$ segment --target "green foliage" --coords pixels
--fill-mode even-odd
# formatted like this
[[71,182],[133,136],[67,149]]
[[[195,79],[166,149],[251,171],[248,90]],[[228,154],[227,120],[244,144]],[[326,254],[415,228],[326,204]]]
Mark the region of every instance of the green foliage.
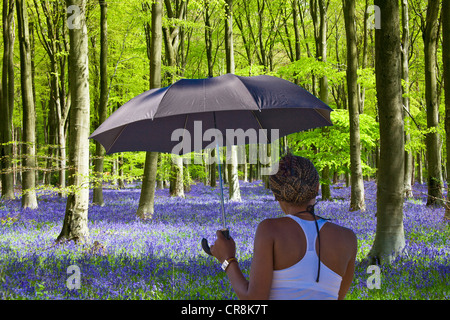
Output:
[[278,73],[281,77],[291,79],[298,79],[301,85],[305,86],[310,82],[311,74],[319,78],[326,76],[328,79],[330,85],[338,85],[343,83],[345,79],[346,72],[338,69],[337,64],[330,61],[324,62],[312,57],[304,57],[299,60],[292,62],[285,66],[279,68]]
[[[349,132],[350,128],[349,119],[349,115],[347,110],[337,109],[331,113],[332,126],[325,129],[320,128],[303,132],[292,134],[288,136],[288,140],[289,146],[293,153],[311,159],[315,165],[318,171],[322,170],[325,166],[329,166],[330,170],[340,173],[349,172],[350,164],[350,141]],[[369,153],[376,145],[379,139],[379,133],[378,124],[372,116],[365,114],[360,114],[360,135],[362,150],[362,158],[368,157]],[[364,175],[370,175],[374,174],[375,170],[362,161]]]

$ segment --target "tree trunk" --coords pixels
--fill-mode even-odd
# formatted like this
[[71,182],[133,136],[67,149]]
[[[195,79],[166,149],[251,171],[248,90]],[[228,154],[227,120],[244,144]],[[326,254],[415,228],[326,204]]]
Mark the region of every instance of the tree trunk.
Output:
[[[315,1],[311,1],[311,5],[315,5],[315,10],[312,10],[315,14],[314,20],[315,24],[316,58],[320,61],[325,62],[327,61],[327,6],[324,0]],[[322,200],[331,200],[330,182],[331,183],[329,174],[330,170],[328,165],[326,165],[321,172],[322,176],[321,190],[322,192]],[[328,80],[326,76],[324,76],[319,79],[319,94],[320,100],[327,104],[328,104]],[[329,132],[328,126],[321,129],[323,133]],[[317,8],[319,15],[317,18]]]
[[[160,190],[164,189],[164,174],[161,170],[161,172],[157,173],[156,180],[156,189]],[[161,163],[162,159],[162,157],[161,153],[158,153],[158,157],[157,162],[160,163]]]
[[404,138],[401,78],[401,57],[400,48],[399,5],[398,1],[387,1],[375,0],[375,5],[379,6],[381,13],[381,28],[375,30],[375,68],[380,130],[380,158],[377,189],[377,223],[375,239],[368,257],[372,262],[391,262],[394,257],[401,252],[405,245],[403,222],[404,153]]
[[146,156],[145,163],[143,180],[141,189],[141,193],[137,212],[137,216],[143,220],[151,219],[154,213],[154,202],[156,183],[156,175],[158,160],[158,152],[146,152]]
[[[56,167],[59,172],[59,178],[58,182],[60,190],[58,193],[60,197],[64,197],[64,189],[66,185],[66,134],[65,129],[70,105],[65,103],[64,88],[65,88],[64,77],[64,71],[62,67],[66,58],[64,53],[65,49],[60,45],[65,42],[65,35],[64,31],[66,27],[65,23],[66,19],[60,13],[61,9],[60,2],[56,1],[50,3],[47,1],[41,1],[40,4],[43,14],[46,19],[46,26],[42,25],[39,13],[36,15],[39,24],[40,40],[49,57],[50,61],[49,65],[50,69],[49,79],[50,83],[50,97],[49,120],[51,117],[49,132],[56,132],[55,136],[51,139],[58,148],[52,152],[60,158],[56,162]],[[62,40],[59,33],[61,23],[63,25]],[[39,9],[38,3],[34,0],[36,11]]]
[[[205,40],[207,60],[208,72],[208,77],[213,77],[213,70],[212,47],[212,30],[210,18],[211,17],[210,6],[210,0],[205,0],[204,2],[205,10],[204,14],[205,26]],[[209,166],[209,182],[211,187],[216,187],[216,163],[211,163],[206,166]],[[215,148],[210,153],[211,157],[215,157]]]
[[119,176],[118,181],[118,188],[121,189],[125,188],[125,184],[123,176],[124,174],[124,168],[123,170],[124,164],[124,157],[122,151],[120,154],[119,152],[118,167],[118,172]]
[[355,0],[344,0],[344,12],[345,26],[347,38],[347,76],[348,98],[348,103],[350,126],[350,148],[351,170],[351,192],[350,211],[360,210],[365,211],[364,188],[362,172],[359,118],[357,75],[358,56],[357,52],[356,31],[356,27]]
[[[296,61],[300,60],[301,56],[301,41],[299,25],[298,19],[297,0],[291,0],[292,13],[293,17],[293,21],[294,27],[293,25],[294,30],[295,42],[295,52],[294,61]],[[298,81],[298,79],[295,80]]]
[[[369,1],[367,0],[365,2],[364,20],[363,27],[363,48],[361,68],[364,69],[367,67],[368,45],[368,24],[369,14],[368,9]],[[360,85],[362,84],[358,84],[358,88],[359,108],[359,112],[361,115],[364,111],[365,97],[365,88]]]
[[[212,162],[209,166],[209,170],[210,178],[209,177],[210,182],[210,186],[212,187],[216,187],[216,163],[211,161]],[[216,150],[214,149],[212,150],[211,151],[211,156],[213,159],[216,155]]]
[[226,73],[234,73],[235,71],[234,55],[233,34],[233,25],[232,8],[233,0],[226,0],[225,7],[226,5],[225,14],[225,42],[226,64]]
[[[407,96],[409,93],[409,15],[408,0],[402,0],[402,44],[401,48],[402,66],[402,78],[404,82],[402,99],[403,105],[407,112],[404,112],[404,118],[405,123],[410,123],[409,115],[406,113],[409,112],[409,97]],[[405,151],[405,161],[404,184],[405,197],[409,198],[413,197],[411,184],[412,178],[413,161],[411,152]],[[405,131],[405,144],[409,143],[411,139],[410,134]]]
[[89,241],[88,217],[89,195],[89,148],[90,116],[89,76],[88,53],[88,37],[86,23],[86,4],[85,0],[66,0],[66,6],[77,6],[79,9],[79,14],[78,25],[69,29],[70,46],[69,59],[69,88],[72,99],[70,115],[69,134],[69,181],[74,190],[70,192],[68,196],[64,221],[62,230],[56,241],[59,241],[72,239],[76,241],[84,242]]
[[[161,62],[162,40],[162,0],[157,0],[152,3],[152,11],[151,42],[147,44],[149,54],[150,76],[150,88],[161,88]],[[154,200],[156,184],[156,178],[158,162],[158,152],[147,152],[144,169],[144,173],[141,190],[139,205],[136,215],[144,220],[147,219],[152,218],[154,211]],[[148,32],[148,27],[146,31]]]
[[208,77],[213,77],[213,69],[212,48],[212,30],[210,18],[211,17],[210,8],[210,0],[204,0],[204,4],[205,12],[204,10],[205,32],[205,43],[207,60],[208,72]]
[[171,157],[172,161],[171,170],[170,185],[170,189],[169,191],[171,196],[180,197],[184,197],[184,174],[183,159],[182,157],[178,155],[172,154]]
[[[107,4],[105,0],[99,0],[101,13],[100,18],[100,40],[101,44],[100,53],[100,100],[98,110],[98,126],[106,120],[107,116],[108,92],[107,77],[107,53],[108,49],[107,36]],[[96,149],[94,163],[94,173],[97,179],[93,192],[93,204],[104,206],[103,191],[103,175],[105,151],[104,147],[98,142],[96,142]]]
[[417,167],[418,165],[417,172],[417,181],[419,184],[423,184],[423,177],[422,160],[422,153],[420,150],[417,154]]
[[441,160],[440,149],[440,139],[437,130],[439,126],[439,105],[437,89],[437,68],[436,53],[438,30],[439,26],[438,21],[440,0],[429,0],[427,9],[425,30],[423,35],[425,55],[425,94],[427,113],[427,127],[434,131],[427,133],[426,139],[428,168],[428,191],[427,206],[442,206],[442,189],[443,185],[442,180]]
[[26,1],[21,0],[16,0],[17,10],[20,51],[21,81],[23,112],[23,139],[22,154],[23,158],[22,163],[23,170],[22,185],[22,208],[36,209],[38,206],[35,189],[36,183],[35,181],[36,177],[35,173],[36,163],[35,152],[36,154],[36,128],[35,121],[36,113],[33,95],[32,73],[31,62],[31,50],[29,35],[29,29]]
[[[175,26],[171,27],[163,27],[163,32],[165,47],[165,51],[168,67],[176,67],[177,65],[178,50],[180,45],[180,26]],[[170,192],[171,196],[180,197],[184,197],[184,183],[183,179],[184,173],[183,160],[177,155],[172,155],[172,160],[170,186]],[[181,19],[185,14],[185,5],[183,1],[173,10],[170,0],[164,0],[168,18],[171,19]],[[173,72],[169,72],[168,75],[169,83],[174,83],[174,76]]]
[[[233,0],[226,0],[225,32],[225,41],[226,59],[227,73],[233,73],[234,75],[235,70],[234,55],[233,32]],[[229,201],[241,201],[238,173],[237,153],[238,149],[237,145],[232,145],[229,151],[227,148],[227,153],[230,152],[230,156],[227,155],[229,194]]]
[[0,106],[0,113],[1,117],[0,126],[0,164],[1,184],[2,188],[1,197],[6,200],[14,199],[14,180],[12,160],[12,144],[10,144],[12,140],[12,125],[14,101],[14,67],[13,63],[14,47],[14,0],[3,0],[3,51],[2,90],[2,100]]
[[[446,161],[447,181],[447,201],[450,200],[450,1],[442,1],[442,29],[443,43],[442,47],[443,73],[444,84],[445,98],[445,119],[446,141],[447,163]],[[450,206],[448,202],[447,202],[445,206],[445,217],[450,220]]]

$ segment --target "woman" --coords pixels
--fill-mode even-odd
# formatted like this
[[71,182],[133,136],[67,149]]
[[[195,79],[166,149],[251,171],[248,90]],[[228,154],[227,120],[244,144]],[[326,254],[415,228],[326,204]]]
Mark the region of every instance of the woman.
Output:
[[217,240],[211,248],[211,252],[223,266],[231,284],[239,299],[344,299],[353,279],[355,261],[357,250],[357,238],[351,230],[326,221],[314,214],[315,199],[319,190],[319,175],[310,160],[289,154],[281,159],[278,172],[270,177],[270,187],[283,212],[287,216],[263,220],[257,227],[254,242],[254,252],[248,282],[242,273],[235,257],[236,249],[234,239],[226,239],[221,230],[217,231]]

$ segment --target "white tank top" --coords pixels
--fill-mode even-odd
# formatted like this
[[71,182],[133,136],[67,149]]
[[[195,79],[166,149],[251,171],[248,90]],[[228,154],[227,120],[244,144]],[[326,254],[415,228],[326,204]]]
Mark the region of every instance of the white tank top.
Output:
[[[270,294],[270,300],[328,300],[337,299],[342,279],[343,278],[330,269],[321,262],[319,282],[316,282],[318,267],[318,257],[315,248],[317,233],[315,222],[304,220],[292,215],[286,215],[298,223],[305,233],[307,248],[305,255],[299,262],[288,268],[280,270],[274,270]],[[322,219],[317,220],[319,231],[326,222]]]

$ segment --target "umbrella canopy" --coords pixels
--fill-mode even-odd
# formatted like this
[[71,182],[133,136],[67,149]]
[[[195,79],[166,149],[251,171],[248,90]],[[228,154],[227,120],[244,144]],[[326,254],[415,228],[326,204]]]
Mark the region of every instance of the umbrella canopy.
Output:
[[[249,77],[226,74],[221,76],[202,79],[182,79],[167,87],[147,91],[137,96],[123,105],[95,130],[90,137],[101,143],[105,148],[107,154],[128,151],[148,151],[171,152],[180,140],[173,141],[172,134],[176,129],[183,128],[193,135],[197,124],[201,123],[201,134],[209,129],[218,129],[227,140],[226,129],[278,129],[278,137],[312,128],[331,125],[330,116],[331,108],[300,86],[280,78],[264,75]],[[211,140],[190,140],[190,148],[181,149],[179,154],[203,149],[211,144]],[[271,131],[267,131],[267,138],[271,141]],[[231,141],[230,144],[243,144],[238,141]]]
[[[177,153],[181,154],[200,150],[211,146],[211,140],[215,140],[218,156],[223,234],[229,239],[229,233],[226,225],[219,151],[219,145],[231,145],[253,143],[270,142],[277,138],[288,134],[318,127],[332,125],[330,118],[331,108],[300,86],[279,78],[265,75],[250,77],[237,76],[233,74],[226,74],[221,76],[202,79],[182,79],[167,87],[144,92],[123,105],[98,127],[90,137],[101,143],[105,148],[107,154],[128,151],[151,151]],[[239,135],[251,129],[254,131],[262,129],[265,136],[263,140],[253,141],[238,138],[235,130],[241,130]],[[202,247],[206,253],[211,254],[207,240],[202,238]],[[214,133],[205,139],[204,135],[210,129],[214,129]],[[183,134],[174,137],[173,134],[181,129]],[[190,136],[194,135],[194,139],[185,139],[185,134]],[[174,150],[180,143],[180,137],[183,147]],[[218,131],[222,137],[222,141],[218,141],[219,137]],[[272,129],[277,129],[273,137]]]

